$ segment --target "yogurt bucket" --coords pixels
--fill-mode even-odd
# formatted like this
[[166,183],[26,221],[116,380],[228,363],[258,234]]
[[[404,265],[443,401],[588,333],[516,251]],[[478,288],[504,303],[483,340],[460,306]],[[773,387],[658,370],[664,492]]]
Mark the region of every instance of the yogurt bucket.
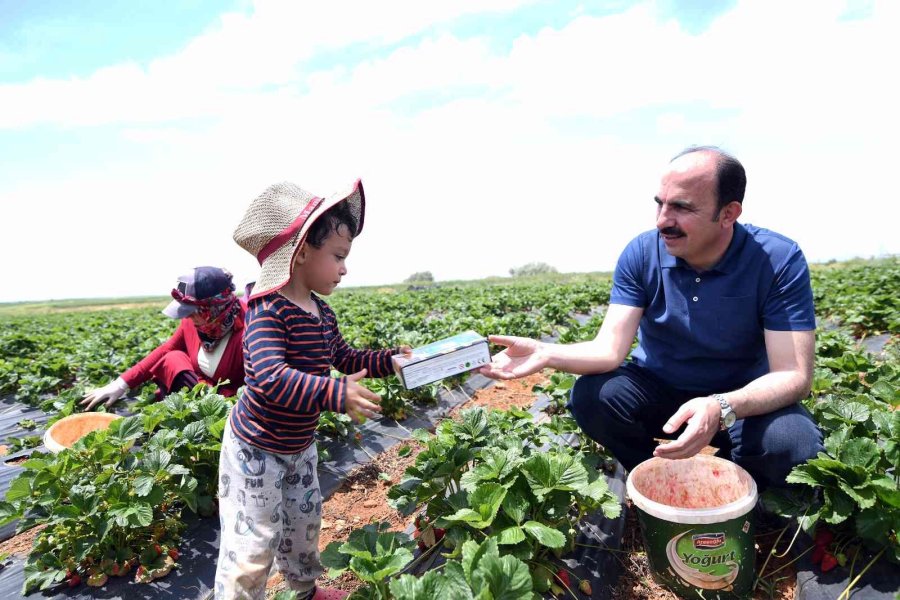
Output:
[[749,597],[755,573],[754,527],[751,513],[757,502],[757,487],[755,481],[744,469],[732,462],[709,455],[696,455],[688,459],[672,460],[654,457],[638,465],[630,472],[626,482],[627,493],[636,507],[651,570],[655,579],[685,598],[720,599],[743,598]]

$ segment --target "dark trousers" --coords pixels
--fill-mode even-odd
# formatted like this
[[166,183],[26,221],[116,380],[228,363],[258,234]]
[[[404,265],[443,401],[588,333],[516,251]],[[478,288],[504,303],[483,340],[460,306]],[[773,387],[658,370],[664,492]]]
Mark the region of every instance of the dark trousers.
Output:
[[[580,376],[573,388],[568,406],[573,416],[583,431],[613,454],[627,470],[650,458],[656,445],[654,438],[676,439],[683,429],[671,435],[663,432],[662,427],[683,403],[702,394],[674,389],[645,369],[630,362],[614,371],[605,374]],[[784,487],[786,477],[793,467],[815,457],[819,451],[824,451],[821,432],[807,410],[798,403],[768,414],[739,419],[728,431],[717,433],[709,444],[719,449],[717,455],[737,463],[752,475],[761,491],[769,487]]]

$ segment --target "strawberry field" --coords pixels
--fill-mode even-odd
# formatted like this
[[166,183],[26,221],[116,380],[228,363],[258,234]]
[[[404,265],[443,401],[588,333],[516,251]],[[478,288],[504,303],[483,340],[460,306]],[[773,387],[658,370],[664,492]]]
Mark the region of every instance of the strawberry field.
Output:
[[[159,313],[162,302],[137,308],[39,313],[15,306],[0,313],[0,441],[10,450],[0,478],[0,538],[35,530],[30,553],[4,557],[0,586],[22,594],[74,596],[95,585],[115,597],[141,589],[165,590],[173,597],[207,597],[211,583],[209,562],[215,553],[217,461],[224,420],[232,401],[202,387],[154,403],[150,384],[115,409],[126,416],[106,431],[87,435],[69,452],[45,454],[39,435],[48,424],[75,411],[84,391],[114,378],[170,336],[176,324]],[[433,598],[452,592],[462,597],[532,598],[535,593],[582,598],[604,596],[597,584],[614,585],[614,573],[588,572],[579,558],[592,543],[584,524],[622,520],[615,465],[603,449],[581,435],[563,407],[574,377],[550,372],[534,394],[541,399],[532,410],[495,411],[466,408],[447,420],[448,405],[461,403],[486,380],[462,376],[407,393],[395,378],[365,383],[382,396],[385,413],[379,422],[356,428],[344,415],[325,414],[320,423],[320,478],[335,487],[352,472],[400,440],[413,440],[419,454],[387,491],[388,503],[402,515],[418,515],[415,530],[388,530],[386,523],[364,523],[321,551],[330,575],[350,572],[365,585],[356,593],[365,598]],[[900,412],[900,260],[889,259],[815,267],[813,282],[819,324],[814,389],[805,402],[826,434],[826,453],[793,471],[794,493],[766,496],[768,510],[791,519],[783,540],[793,542],[794,568],[821,583],[835,579],[836,596],[851,584],[859,594],[878,587],[880,573],[900,571]],[[450,285],[411,290],[393,288],[342,290],[330,298],[348,343],[360,347],[416,346],[467,330],[573,341],[594,337],[609,298],[610,280],[603,276],[573,276],[550,279]],[[764,555],[758,563],[760,595],[777,576]]]

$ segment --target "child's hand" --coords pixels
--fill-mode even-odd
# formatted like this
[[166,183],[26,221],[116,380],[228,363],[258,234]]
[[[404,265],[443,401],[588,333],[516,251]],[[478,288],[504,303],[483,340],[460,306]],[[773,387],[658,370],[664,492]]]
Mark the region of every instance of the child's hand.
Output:
[[381,411],[381,407],[377,404],[381,401],[381,397],[357,382],[366,376],[366,369],[363,369],[356,373],[346,376],[347,385],[345,403],[345,411],[355,422],[360,423],[365,422],[366,418],[375,418]]
[[402,345],[397,349],[401,352],[400,353],[408,357],[412,355],[412,349],[410,346],[406,345]]

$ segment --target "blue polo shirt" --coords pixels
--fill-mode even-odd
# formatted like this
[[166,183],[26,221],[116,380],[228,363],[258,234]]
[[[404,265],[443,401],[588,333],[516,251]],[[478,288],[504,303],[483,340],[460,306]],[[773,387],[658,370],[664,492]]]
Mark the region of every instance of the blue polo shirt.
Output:
[[657,230],[643,233],[630,242],[618,260],[609,302],[643,308],[638,332],[639,344],[630,357],[633,362],[648,369],[674,388],[703,395],[737,389],[769,372],[763,330],[815,330],[815,321],[812,292],[808,267],[802,252],[795,242],[777,233],[759,227],[735,223],[733,239],[721,260],[709,271],[697,272],[684,261],[669,254]]

